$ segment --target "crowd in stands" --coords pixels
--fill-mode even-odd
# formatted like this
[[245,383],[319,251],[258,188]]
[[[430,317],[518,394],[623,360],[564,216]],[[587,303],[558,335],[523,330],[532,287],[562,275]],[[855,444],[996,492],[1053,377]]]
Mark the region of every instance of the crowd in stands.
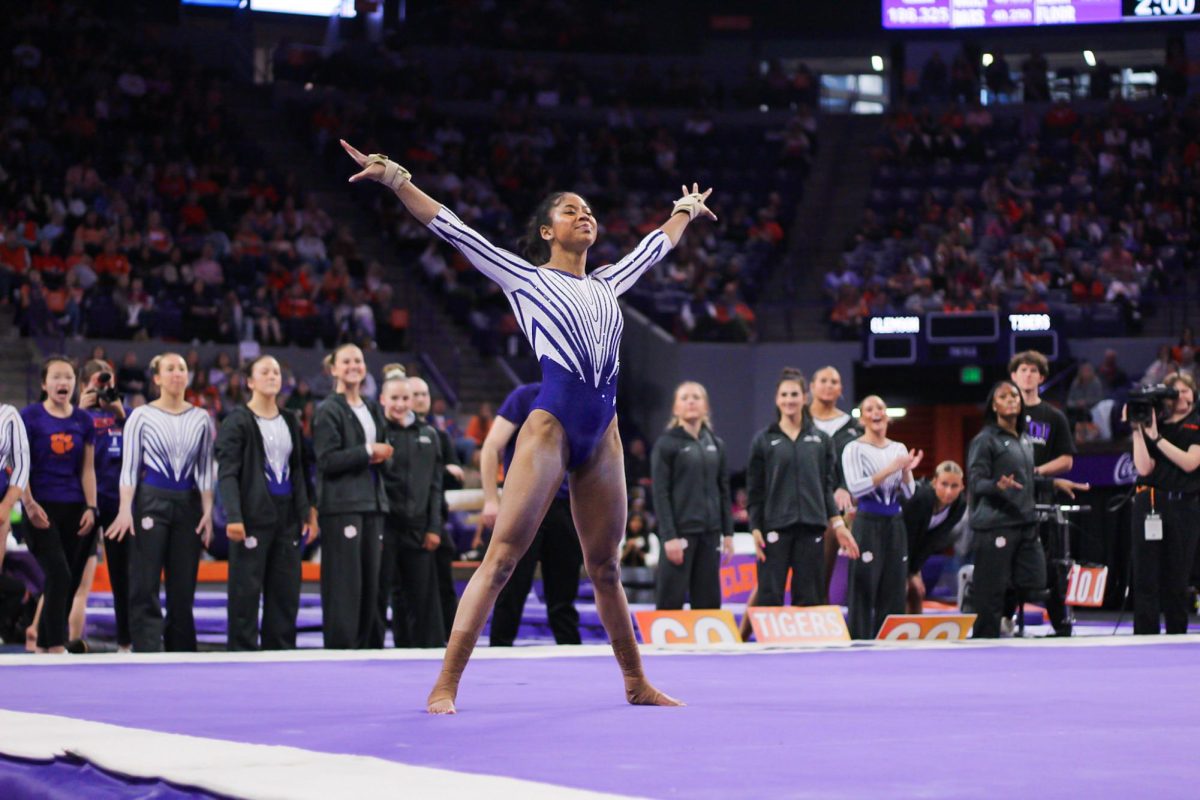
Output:
[[1065,102],[1016,114],[995,113],[977,103],[965,108],[953,105],[940,113],[901,106],[888,115],[876,156],[879,161],[867,209],[846,247],[842,265],[825,276],[833,336],[857,339],[864,317],[885,313],[990,309],[1058,314],[1070,333],[1112,334],[1137,331],[1152,305],[1182,286],[1200,247],[1200,170],[1200,103],[1193,101],[1136,109],[1116,101],[1103,113],[1081,113]]
[[[0,303],[18,307],[21,330],[28,335],[232,342],[254,339],[271,344],[353,341],[369,345],[382,337],[392,349],[400,344],[392,293],[380,265],[365,259],[348,227],[339,226],[299,187],[294,174],[277,175],[265,165],[263,152],[240,136],[224,79],[144,37],[138,29],[106,22],[84,5],[36,4],[26,16],[10,19],[1,37],[2,84],[9,88],[0,99]],[[68,14],[70,34],[62,35]]]
[[[814,84],[772,65],[740,103],[770,99],[796,104],[791,119],[776,127],[725,123],[704,94],[687,99],[688,88],[702,80],[667,70],[660,85],[634,69],[624,75],[598,74],[566,59],[550,67],[507,58],[473,57],[434,76],[417,55],[393,54],[378,60],[394,71],[401,91],[353,88],[349,80],[333,80],[344,87],[305,94],[293,112],[306,123],[330,170],[344,172],[346,164],[336,139],[347,138],[366,152],[384,151],[413,171],[414,181],[495,242],[513,248],[527,216],[546,193],[565,186],[582,194],[599,215],[602,237],[590,257],[594,265],[617,259],[664,219],[670,207],[669,195],[683,181],[698,181],[720,193],[720,221],[683,241],[666,267],[644,277],[626,298],[682,338],[745,342],[756,337],[753,304],[769,273],[786,251],[786,231],[818,143],[817,120],[803,100],[814,99]],[[390,197],[362,197],[379,217],[381,228],[397,242],[401,262],[419,265],[422,278],[439,290],[453,316],[467,321],[480,348],[513,353],[523,347],[509,307],[498,290],[447,249],[440,246]],[[319,71],[324,62],[300,63],[276,72],[298,79]],[[448,101],[485,101],[486,116],[469,116]],[[659,121],[653,111],[683,105],[693,110],[676,121]],[[593,110],[598,117],[588,122],[555,111],[564,108]],[[625,93],[623,81],[640,88]]]

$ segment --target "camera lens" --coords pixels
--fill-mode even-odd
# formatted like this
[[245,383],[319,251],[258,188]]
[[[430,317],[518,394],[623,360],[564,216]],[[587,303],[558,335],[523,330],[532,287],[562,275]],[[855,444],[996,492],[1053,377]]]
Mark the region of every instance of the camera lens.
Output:
[[97,376],[97,382],[101,384],[106,384],[112,380],[112,374],[108,372],[100,372]]

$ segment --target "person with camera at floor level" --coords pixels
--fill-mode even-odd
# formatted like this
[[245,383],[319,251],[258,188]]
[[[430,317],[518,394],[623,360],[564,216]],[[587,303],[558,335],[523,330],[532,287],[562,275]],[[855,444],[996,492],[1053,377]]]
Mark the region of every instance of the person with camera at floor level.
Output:
[[385,486],[379,475],[394,450],[386,440],[386,424],[379,404],[361,394],[368,373],[360,347],[344,343],[324,359],[334,380],[335,392],[319,405],[313,422],[317,475],[318,522],[323,533],[322,542],[321,592],[324,644],[327,649],[365,649],[379,642],[378,598],[384,518],[389,509]]
[[974,558],[973,597],[977,615],[973,638],[999,638],[1005,593],[1010,583],[1019,591],[1030,592],[1044,590],[1046,578],[1045,555],[1036,529],[1035,486],[1048,485],[1074,498],[1074,492],[1087,490],[1089,485],[1058,478],[1043,477],[1035,474],[1033,444],[1025,434],[1025,410],[1021,392],[1015,383],[1006,379],[995,384],[988,396],[984,412],[984,427],[971,443],[968,456],[968,483]]
[[889,419],[886,405],[880,396],[870,395],[860,404],[860,419],[865,428],[863,436],[847,445],[842,454],[842,470],[848,489],[858,504],[852,531],[862,555],[850,565],[848,593],[848,626],[853,639],[874,639],[888,615],[903,613],[905,606],[908,548],[900,500],[912,496],[915,486],[913,472],[923,460],[923,451],[910,449],[888,438]]
[[94,463],[94,424],[88,413],[73,405],[77,379],[75,366],[63,356],[50,357],[42,365],[42,400],[24,408],[21,414],[28,437],[30,457],[29,481],[22,502],[29,521],[27,544],[45,575],[45,588],[36,624],[37,634],[36,653],[63,653],[68,639],[68,618],[71,601],[84,575],[88,561],[95,551],[96,520],[98,515]]
[[757,434],[751,444],[747,478],[750,517],[758,564],[757,606],[779,606],[783,604],[788,571],[792,569],[791,602],[794,606],[821,605],[825,600],[823,544],[826,526],[834,527],[840,545],[853,560],[859,557],[859,548],[839,512],[834,497],[837,478],[836,457],[832,440],[813,425],[806,402],[806,381],[798,369],[785,368],[776,386],[777,421]]
[[[446,641],[439,597],[435,558],[442,537],[443,467],[440,442],[433,427],[420,420],[411,408],[411,395],[406,370],[399,363],[384,366],[380,395],[386,422],[386,440],[393,448],[393,455],[383,464],[381,475],[388,497],[388,513],[385,522],[379,597],[380,621],[386,621],[389,601],[392,609],[392,628],[395,647],[443,647]],[[383,632],[380,628],[376,646],[383,647]]]
[[[537,565],[540,561],[548,621],[556,643],[564,645],[580,644],[579,614],[575,606],[583,563],[583,554],[571,511],[568,481],[565,477],[529,548],[519,561],[509,581],[498,596],[490,627],[490,646],[510,646],[514,643]],[[539,381],[519,387],[509,394],[496,413],[494,422],[481,448],[481,477],[485,501],[481,524],[489,528],[495,525],[501,502],[497,489],[497,468],[502,459],[506,477],[514,455],[519,432],[529,416],[542,385]]]
[[[98,530],[104,532],[114,523],[120,507],[120,476],[122,464],[123,430],[128,414],[116,386],[114,370],[107,361],[89,360],[82,368],[80,378],[83,388],[80,394],[79,407],[91,416],[94,427],[94,464],[97,486],[98,510]],[[103,537],[105,561],[112,589],[118,650],[123,653],[133,650],[129,618],[129,539],[119,540]]]
[[[292,412],[280,408],[277,399],[283,382],[281,366],[272,355],[260,355],[245,366],[244,374],[252,397],[243,405],[236,406],[221,423],[215,447],[219,489],[227,520],[226,531],[229,542],[228,615],[228,650],[237,651],[295,649],[301,588],[303,543],[312,543],[317,535],[316,509],[310,501],[300,422]],[[259,625],[260,600],[262,605],[261,632]]]
[[701,384],[689,381],[679,385],[675,392],[672,416],[667,429],[653,446],[651,461],[653,494],[662,549],[656,583],[656,608],[660,610],[682,610],[686,597],[692,609],[715,609],[721,606],[720,566],[722,556],[733,555],[733,531],[730,490],[724,443],[712,430],[707,392]]
[[912,614],[922,614],[926,593],[922,570],[930,557],[948,548],[954,541],[956,528],[963,518],[967,506],[962,468],[955,461],[944,461],[936,467],[932,481],[921,480],[917,483],[911,496],[901,503],[908,546],[906,612]]
[[[446,491],[462,489],[465,481],[465,472],[458,459],[456,448],[449,433],[437,427],[430,415],[432,400],[428,382],[418,377],[409,377],[409,385],[412,409],[422,422],[434,428],[440,444],[443,468],[443,493],[441,508],[443,522],[448,519],[449,510],[445,495]],[[458,596],[453,575],[453,563],[458,557],[458,549],[451,535],[442,535],[440,545],[434,552],[438,591],[445,636],[449,637],[458,602]]]
[[[1043,354],[1030,350],[1014,355],[1008,365],[1009,376],[1021,391],[1025,409],[1026,435],[1033,444],[1035,475],[1053,478],[1072,470],[1076,449],[1070,422],[1063,412],[1041,399],[1039,389],[1049,375],[1049,362]],[[1039,533],[1047,558],[1047,589],[1046,609],[1056,636],[1068,636],[1072,634],[1073,616],[1065,602],[1068,571],[1063,561],[1064,547],[1057,527],[1051,519],[1039,522]],[[1016,608],[1016,595],[1010,591],[1007,595],[1002,627],[1011,628]],[[1054,504],[1054,490],[1050,487],[1041,487],[1034,493],[1037,504]]]
[[1196,409],[1197,382],[1189,375],[1177,373],[1165,377],[1162,385],[1131,394],[1124,414],[1133,427],[1133,458],[1138,477],[1134,503],[1132,577],[1135,634],[1160,634],[1160,616],[1165,619],[1167,634],[1186,634],[1188,625],[1188,580],[1200,536],[1200,416]]
[[[130,628],[134,652],[196,651],[197,639],[193,608],[201,549],[211,543],[213,498],[213,422],[205,410],[184,400],[190,374],[185,359],[170,351],[154,357],[149,364],[150,378],[159,391],[159,398],[132,411],[124,427],[118,515],[104,536],[121,541],[130,536]],[[160,602],[160,585],[166,576],[166,619],[164,624]]]
[[[847,487],[843,472],[842,455],[846,445],[862,436],[864,432],[862,422],[836,405],[843,396],[843,382],[839,371],[834,366],[824,366],[813,374],[809,411],[814,425],[832,439],[837,460],[837,486],[834,491],[835,502],[847,525],[852,527],[854,515],[854,500]],[[835,529],[827,528],[825,532],[824,551],[824,586],[827,600],[839,549],[838,540]]]

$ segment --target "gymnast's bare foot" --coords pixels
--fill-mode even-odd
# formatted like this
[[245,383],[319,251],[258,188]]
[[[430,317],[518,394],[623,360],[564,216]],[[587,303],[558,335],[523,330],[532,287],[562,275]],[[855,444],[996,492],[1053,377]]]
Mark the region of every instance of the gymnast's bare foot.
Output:
[[658,690],[646,680],[632,686],[627,686],[626,691],[627,701],[633,705],[668,706],[679,707],[687,705],[682,701],[674,698]]
[[453,715],[457,713],[453,698],[448,696],[436,696],[431,694],[427,701],[427,713],[438,715]]

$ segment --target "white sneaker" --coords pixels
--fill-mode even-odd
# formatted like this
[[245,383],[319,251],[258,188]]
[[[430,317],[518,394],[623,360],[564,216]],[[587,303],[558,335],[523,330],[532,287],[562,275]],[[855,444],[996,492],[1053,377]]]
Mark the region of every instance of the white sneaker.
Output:
[[1010,638],[1014,637],[1015,623],[1012,617],[1002,617],[1000,623],[1000,634],[1002,638]]

